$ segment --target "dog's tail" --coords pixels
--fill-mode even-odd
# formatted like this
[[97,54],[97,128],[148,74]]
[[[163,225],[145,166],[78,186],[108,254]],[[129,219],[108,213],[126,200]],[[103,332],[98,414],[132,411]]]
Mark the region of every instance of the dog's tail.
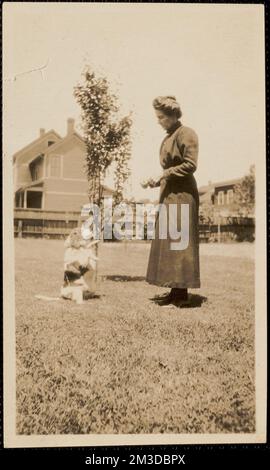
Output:
[[40,300],[51,301],[57,301],[61,299],[60,297],[51,297],[43,295],[40,295],[38,294],[34,296],[36,297],[36,298]]

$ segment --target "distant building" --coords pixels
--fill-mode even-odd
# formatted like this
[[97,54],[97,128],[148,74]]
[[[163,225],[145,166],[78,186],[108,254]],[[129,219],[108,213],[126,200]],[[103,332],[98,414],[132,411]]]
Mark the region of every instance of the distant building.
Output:
[[[62,138],[58,133],[53,130],[47,132],[43,129],[40,129],[40,134],[38,138],[17,152],[13,156],[14,172],[15,198],[15,208],[28,209],[37,209],[47,211],[80,211],[82,206],[88,202],[88,184],[85,169],[85,163],[86,147],[84,141],[80,135],[76,132],[74,127],[75,123],[74,119],[69,118],[67,121],[67,132],[66,136]],[[104,186],[104,195],[112,195],[113,190]]]
[[210,182],[206,185],[199,188],[200,205],[207,204],[212,205],[214,210],[215,215],[220,215],[224,217],[237,216],[237,207],[235,199],[235,186],[242,182],[242,178],[241,178],[214,183]]

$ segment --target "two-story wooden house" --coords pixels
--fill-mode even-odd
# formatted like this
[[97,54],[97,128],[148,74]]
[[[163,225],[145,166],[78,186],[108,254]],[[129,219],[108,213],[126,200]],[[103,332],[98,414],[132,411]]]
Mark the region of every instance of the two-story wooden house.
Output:
[[[69,118],[67,121],[67,132],[66,136],[62,138],[58,133],[53,130],[47,132],[43,129],[40,129],[40,134],[38,138],[16,153],[13,158],[14,168],[15,202],[15,208],[34,209],[40,209],[46,211],[74,211],[79,212],[84,204],[88,204],[88,184],[85,169],[85,161],[86,147],[82,138],[76,131],[74,125],[74,119]],[[113,191],[104,186],[104,195],[111,195]]]
[[238,179],[228,180],[220,182],[214,183],[209,182],[208,185],[203,186],[199,188],[200,204],[205,204],[212,205],[215,214],[225,217],[237,215],[237,207],[235,199],[235,187],[243,180],[239,177]]
[[239,204],[236,200],[235,190],[237,185],[242,182],[241,178],[214,183],[210,182],[206,185],[199,188],[200,206],[200,240],[205,242],[210,240],[214,241],[225,242],[234,240],[243,241],[254,241],[255,235],[255,221],[254,214],[243,215],[243,211],[239,210]]

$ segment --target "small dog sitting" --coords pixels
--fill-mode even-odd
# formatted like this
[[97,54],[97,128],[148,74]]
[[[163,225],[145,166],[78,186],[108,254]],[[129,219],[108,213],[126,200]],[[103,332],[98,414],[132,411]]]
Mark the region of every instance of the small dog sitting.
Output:
[[61,289],[61,297],[67,299],[73,300],[80,304],[84,299],[94,297],[95,295],[95,281],[97,258],[94,253],[93,246],[100,241],[98,240],[94,240],[92,235],[87,241],[82,236],[80,228],[77,228],[72,230],[64,244],[65,248],[64,259],[64,283]]

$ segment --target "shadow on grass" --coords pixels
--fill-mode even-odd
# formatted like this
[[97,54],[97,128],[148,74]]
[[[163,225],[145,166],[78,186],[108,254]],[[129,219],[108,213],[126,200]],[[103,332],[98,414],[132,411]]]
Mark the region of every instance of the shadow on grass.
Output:
[[118,282],[124,282],[145,281],[145,277],[143,276],[136,276],[118,275],[105,275],[107,276],[102,276],[102,280],[110,280]]
[[97,299],[101,298],[101,295],[97,294],[89,293],[91,292],[87,293],[89,292],[84,292],[83,297],[84,300]]
[[207,302],[207,297],[196,294],[189,294],[189,300],[188,304],[183,307],[186,308],[196,308],[201,307],[203,303]]

